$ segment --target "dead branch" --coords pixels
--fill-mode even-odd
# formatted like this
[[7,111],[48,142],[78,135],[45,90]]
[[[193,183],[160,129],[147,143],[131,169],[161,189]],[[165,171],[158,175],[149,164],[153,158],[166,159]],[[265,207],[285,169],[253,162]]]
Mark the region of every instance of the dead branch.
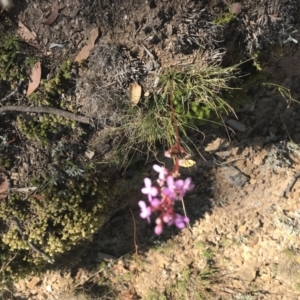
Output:
[[51,107],[43,106],[35,107],[37,106],[2,106],[4,107],[0,107],[0,113],[12,111],[22,112],[39,113],[44,113],[57,115],[69,119],[74,120],[78,122],[92,125],[92,121],[91,118],[84,116],[77,115],[73,113],[59,109]]

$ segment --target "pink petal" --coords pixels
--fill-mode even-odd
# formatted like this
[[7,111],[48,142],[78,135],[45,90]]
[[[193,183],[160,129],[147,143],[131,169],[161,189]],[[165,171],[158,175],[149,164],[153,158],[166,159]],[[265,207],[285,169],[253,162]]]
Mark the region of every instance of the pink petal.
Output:
[[156,235],[160,235],[162,233],[163,229],[163,227],[162,222],[160,218],[157,218],[156,220],[156,224],[157,224],[154,231]]
[[157,172],[160,173],[162,168],[161,166],[157,165],[153,165],[153,169]]
[[150,204],[151,202],[151,206],[156,207],[158,207],[161,203],[161,201],[157,198],[153,198],[155,199],[151,199]]
[[145,177],[144,182],[146,188],[151,187],[152,183],[151,179],[147,178],[146,179]]
[[139,201],[138,204],[142,210],[143,209],[146,207],[146,203],[143,201]]

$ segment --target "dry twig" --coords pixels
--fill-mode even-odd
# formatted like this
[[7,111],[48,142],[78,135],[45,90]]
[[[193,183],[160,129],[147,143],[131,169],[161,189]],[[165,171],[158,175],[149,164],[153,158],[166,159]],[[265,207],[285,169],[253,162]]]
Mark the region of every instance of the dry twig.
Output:
[[12,111],[24,112],[37,113],[45,113],[52,114],[64,117],[65,118],[77,121],[81,123],[89,124],[92,125],[92,121],[91,118],[84,116],[77,115],[73,113],[59,109],[51,107],[43,106],[38,107],[32,106],[3,106],[5,107],[0,107],[0,113]]

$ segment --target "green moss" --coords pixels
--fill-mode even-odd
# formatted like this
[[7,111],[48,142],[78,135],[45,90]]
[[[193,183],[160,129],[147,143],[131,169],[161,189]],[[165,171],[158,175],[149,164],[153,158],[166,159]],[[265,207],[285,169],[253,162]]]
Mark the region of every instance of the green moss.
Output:
[[25,121],[22,116],[17,116],[17,125],[20,132],[28,138],[37,140],[43,145],[47,145],[49,142],[49,137],[51,134],[55,134],[65,126],[68,127],[74,127],[76,123],[75,121],[63,118],[59,116],[47,114],[45,114],[38,117],[34,117],[31,121]]
[[234,13],[228,12],[224,12],[226,13],[223,13],[218,16],[217,17],[213,22],[217,25],[224,25],[228,24],[237,17],[236,16]]
[[[40,84],[40,91],[37,91],[30,95],[29,100],[38,106],[43,105],[56,107],[70,111],[75,111],[73,105],[61,98],[61,94],[66,93],[68,90],[71,77],[71,68],[72,64],[71,61],[64,61],[62,64],[55,77],[49,80],[42,80]],[[43,145],[47,144],[50,136],[58,132],[65,127],[75,128],[76,122],[62,117],[54,115],[44,114],[27,121],[20,116],[18,117],[17,122],[19,130],[28,138],[38,140]]]
[[37,103],[35,104],[56,106],[62,108],[69,108],[71,107],[66,105],[66,101],[61,101],[60,97],[62,93],[64,93],[68,91],[69,86],[71,78],[71,69],[72,65],[71,61],[67,60],[62,63],[59,69],[56,74],[52,79],[48,80],[42,80],[40,84],[40,88],[43,93],[36,92],[30,96],[30,100]]
[[[0,221],[10,224],[10,216],[14,216],[18,221],[28,241],[54,259],[67,252],[74,246],[91,239],[94,234],[103,224],[107,217],[109,209],[108,196],[108,186],[106,181],[95,178],[93,174],[85,174],[85,176],[70,177],[63,183],[50,184],[36,196],[34,195],[25,200],[18,194],[13,193],[7,202],[3,201],[0,204]],[[8,252],[14,253],[18,252],[16,261],[24,260],[26,263],[21,265],[26,267],[34,265],[42,268],[46,263],[45,259],[37,253],[31,250],[27,242],[23,240],[16,227],[12,225],[2,235],[0,246]],[[16,274],[20,274],[16,267],[12,262],[11,269]]]

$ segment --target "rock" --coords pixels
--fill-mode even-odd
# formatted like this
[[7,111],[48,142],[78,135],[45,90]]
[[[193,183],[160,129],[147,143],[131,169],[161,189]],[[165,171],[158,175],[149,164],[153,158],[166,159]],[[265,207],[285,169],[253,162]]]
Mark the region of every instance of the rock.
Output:
[[253,266],[245,265],[247,266],[243,265],[245,266],[243,267],[237,272],[239,276],[242,281],[251,282],[255,280],[257,272],[256,268],[251,267]]
[[229,126],[235,130],[242,132],[247,130],[247,127],[242,123],[238,121],[233,119],[228,119],[230,120],[226,120],[228,121],[226,122],[228,126]]
[[221,170],[223,174],[228,181],[230,183],[236,186],[242,187],[249,179],[248,177],[241,172],[235,168],[231,166],[224,166],[226,167],[222,167]]

